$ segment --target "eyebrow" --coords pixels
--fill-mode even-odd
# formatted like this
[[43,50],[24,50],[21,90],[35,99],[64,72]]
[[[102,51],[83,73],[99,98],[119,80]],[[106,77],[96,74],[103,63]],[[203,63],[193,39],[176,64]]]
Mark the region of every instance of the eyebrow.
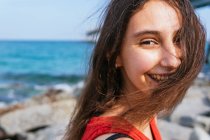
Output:
[[145,31],[141,31],[134,33],[134,37],[143,36],[141,35],[149,34],[156,35],[160,36],[160,32],[159,31],[151,30],[143,30]]
[[[154,35],[161,36],[161,33],[159,31],[153,30],[145,30],[141,31],[134,33],[134,37],[143,36],[141,35],[149,34]],[[174,37],[177,33],[179,33],[181,29],[177,29],[179,30],[174,31],[173,35],[174,33]]]

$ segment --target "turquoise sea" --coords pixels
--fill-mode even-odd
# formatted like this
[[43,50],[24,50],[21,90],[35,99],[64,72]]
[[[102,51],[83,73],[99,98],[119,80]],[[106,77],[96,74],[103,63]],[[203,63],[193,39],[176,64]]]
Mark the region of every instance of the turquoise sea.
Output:
[[27,97],[32,96],[41,92],[39,87],[53,86],[59,84],[64,84],[73,85],[83,80],[85,76],[88,69],[89,58],[93,48],[94,44],[86,42],[78,41],[0,41],[0,102],[4,102],[9,103],[16,101],[20,101]]

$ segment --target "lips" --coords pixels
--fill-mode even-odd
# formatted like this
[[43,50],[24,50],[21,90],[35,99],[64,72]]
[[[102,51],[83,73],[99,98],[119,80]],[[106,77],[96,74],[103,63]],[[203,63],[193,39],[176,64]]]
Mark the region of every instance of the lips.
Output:
[[169,74],[148,74],[149,77],[157,82],[159,82],[167,80],[169,78]]

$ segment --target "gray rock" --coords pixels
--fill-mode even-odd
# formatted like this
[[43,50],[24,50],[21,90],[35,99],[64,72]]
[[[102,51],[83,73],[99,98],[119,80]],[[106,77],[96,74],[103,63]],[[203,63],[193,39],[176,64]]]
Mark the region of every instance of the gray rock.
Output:
[[38,105],[30,107],[24,109],[20,109],[12,112],[7,113],[0,117],[0,123],[2,128],[10,135],[18,133],[23,133],[31,129],[46,126],[63,122],[68,122],[75,105],[76,101],[76,100],[72,98],[73,99],[64,100],[56,102],[49,104]]
[[209,136],[207,132],[206,134],[206,131],[202,128],[198,126],[196,126],[193,131],[190,137],[190,140],[210,140],[210,134]]
[[67,125],[67,123],[60,123],[62,124],[57,124],[43,130],[41,130],[35,133],[30,133],[26,134],[27,140],[61,140],[63,138],[65,131],[65,129]]
[[170,117],[170,120],[173,122],[175,122],[185,126],[193,127],[194,125],[195,120],[196,116],[200,115],[210,111],[210,106],[209,106],[205,103],[206,99],[206,95],[203,92],[200,87],[194,86],[192,86],[188,91],[186,96],[182,102],[174,111]]
[[191,132],[192,134],[192,129],[187,127],[184,127],[174,123],[165,121],[163,120],[158,120],[158,126],[161,133],[161,135],[163,140],[189,140],[190,138]]
[[210,133],[210,117],[201,116],[197,116],[195,120],[195,126],[199,126],[203,128],[206,132]]

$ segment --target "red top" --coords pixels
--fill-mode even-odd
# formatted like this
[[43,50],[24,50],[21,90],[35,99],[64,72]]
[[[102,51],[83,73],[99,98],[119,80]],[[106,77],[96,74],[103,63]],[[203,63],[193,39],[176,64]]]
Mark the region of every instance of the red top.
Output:
[[[136,128],[134,126],[124,119],[120,117],[114,116],[110,116],[112,117],[93,117],[88,123],[84,134],[82,138],[82,140],[93,140],[98,137],[104,134],[111,133],[120,133],[125,134],[129,136],[134,140],[149,140],[149,138],[148,138]],[[152,119],[150,123],[150,125],[154,140],[161,140],[161,137],[158,129],[156,125],[155,119]]]

